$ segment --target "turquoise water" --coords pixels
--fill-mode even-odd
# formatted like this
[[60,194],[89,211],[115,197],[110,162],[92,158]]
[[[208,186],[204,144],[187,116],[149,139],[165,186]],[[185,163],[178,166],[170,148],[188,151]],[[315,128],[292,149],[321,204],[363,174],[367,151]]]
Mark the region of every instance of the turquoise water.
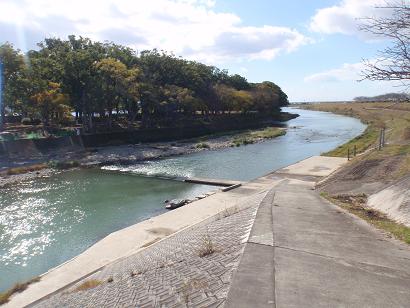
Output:
[[313,155],[317,155],[333,148],[360,134],[366,127],[357,120],[346,117],[320,112],[296,110],[302,116],[288,122],[289,128],[286,135],[262,143],[214,151],[204,151],[199,153],[160,160],[149,161],[129,166],[109,166],[110,169],[127,172],[110,172],[98,169],[69,171],[46,178],[28,181],[0,191],[0,291],[8,288],[16,282],[26,280],[62,263],[80,253],[100,239],[112,232],[159,214],[165,212],[162,202],[166,199],[193,197],[216,188],[208,186],[198,185],[147,177],[141,175],[191,176],[249,180]]

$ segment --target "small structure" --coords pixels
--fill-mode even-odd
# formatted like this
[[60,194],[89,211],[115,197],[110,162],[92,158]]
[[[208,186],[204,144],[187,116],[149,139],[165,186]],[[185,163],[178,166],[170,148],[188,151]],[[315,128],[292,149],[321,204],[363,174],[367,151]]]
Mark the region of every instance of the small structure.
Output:
[[165,208],[169,210],[171,210],[185,205],[189,203],[191,201],[187,199],[174,199],[172,200],[166,200],[165,203]]

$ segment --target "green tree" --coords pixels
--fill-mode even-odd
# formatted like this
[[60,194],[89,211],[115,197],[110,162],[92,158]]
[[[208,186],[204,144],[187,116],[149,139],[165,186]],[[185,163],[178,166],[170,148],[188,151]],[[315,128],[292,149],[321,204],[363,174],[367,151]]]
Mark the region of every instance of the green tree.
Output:
[[0,45],[0,61],[2,65],[3,72],[1,72],[3,79],[1,92],[2,98],[2,103],[0,113],[0,129],[4,129],[3,128],[5,121],[5,112],[6,108],[13,109],[13,108],[18,100],[18,89],[20,88],[20,84],[21,76],[24,65],[24,58],[20,51],[16,49],[9,42],[4,44]]

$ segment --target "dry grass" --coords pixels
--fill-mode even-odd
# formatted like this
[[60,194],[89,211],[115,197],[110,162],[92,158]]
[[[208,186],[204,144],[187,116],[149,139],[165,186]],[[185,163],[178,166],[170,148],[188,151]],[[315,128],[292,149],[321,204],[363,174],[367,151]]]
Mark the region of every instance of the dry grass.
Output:
[[75,289],[73,292],[84,291],[95,288],[96,287],[102,284],[103,282],[99,280],[93,279],[89,280],[88,280],[83,283],[76,288]]
[[190,294],[198,290],[203,290],[207,288],[208,287],[208,283],[207,282],[196,279],[192,279],[192,280],[185,280],[182,288],[180,292],[183,300],[186,306],[189,302],[189,298]]
[[226,208],[225,209],[221,214],[222,217],[220,218],[225,218],[233,215],[239,212],[241,210],[237,207],[239,206],[232,206],[234,207]]
[[15,175],[22,174],[30,172],[33,172],[41,170],[46,169],[49,167],[47,164],[41,163],[43,164],[37,164],[26,166],[11,168],[4,172],[8,175]]
[[217,251],[215,246],[212,240],[209,235],[210,234],[208,234],[203,237],[201,245],[199,248],[198,252],[198,256],[202,258],[203,257],[211,255]]
[[343,208],[359,217],[364,220],[365,220],[377,228],[386,232],[396,238],[410,245],[410,228],[402,224],[396,222],[390,219],[383,213],[372,208],[366,206],[367,198],[365,195],[342,195],[330,196],[324,193],[321,195],[333,203]]
[[133,277],[144,274],[148,271],[146,269],[142,269],[142,270],[135,271],[131,271],[130,276]]
[[150,246],[155,243],[159,241],[160,240],[162,239],[159,237],[156,238],[142,245],[141,248],[144,248]]
[[[341,146],[329,152],[322,154],[328,156],[346,157],[348,148],[352,151],[355,145],[358,153],[367,152],[363,155],[355,159],[370,160],[379,159],[383,160],[387,158],[396,160],[399,167],[395,172],[387,173],[383,176],[383,180],[395,180],[410,173],[410,103],[404,103],[394,104],[388,103],[322,103],[318,104],[306,105],[300,107],[311,110],[325,111],[359,118],[362,122],[367,124],[368,126],[364,133]],[[376,150],[378,143],[379,134],[381,128],[386,128],[386,146],[380,151]],[[372,148],[374,148],[370,151],[365,151]]]
[[2,293],[0,293],[0,305],[2,305],[8,302],[9,301],[11,296],[16,293],[20,293],[27,289],[30,284],[40,281],[40,277],[35,277],[28,281],[23,283],[17,283],[10,289]]

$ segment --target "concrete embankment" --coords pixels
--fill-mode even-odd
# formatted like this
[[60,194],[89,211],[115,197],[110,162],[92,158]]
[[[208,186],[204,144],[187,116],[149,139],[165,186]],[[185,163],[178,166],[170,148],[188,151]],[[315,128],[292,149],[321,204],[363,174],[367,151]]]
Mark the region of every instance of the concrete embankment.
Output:
[[100,269],[113,261],[129,256],[168,236],[202,223],[218,219],[220,213],[242,206],[247,206],[246,200],[254,198],[257,194],[262,194],[271,188],[278,180],[258,180],[243,184],[241,187],[225,192],[219,192],[201,200],[193,202],[185,206],[147,220],[111,234],[94,245],[78,256],[42,275],[40,282],[30,285],[26,291],[15,295],[5,307],[21,307],[27,305],[64,287]]
[[[393,240],[380,231],[358,218],[325,200],[313,189],[315,184],[311,177],[314,173],[309,172],[313,168],[304,169],[302,162],[275,174],[282,176],[285,172],[289,176],[273,188],[259,207],[252,230],[237,270],[234,274],[225,307],[239,308],[246,307],[408,307],[410,302],[410,248],[406,244]],[[298,176],[291,179],[289,175]]]
[[410,177],[406,177],[398,182],[376,193],[371,195],[368,199],[367,205],[380,211],[388,215],[392,219],[400,223],[402,223],[410,227]]

